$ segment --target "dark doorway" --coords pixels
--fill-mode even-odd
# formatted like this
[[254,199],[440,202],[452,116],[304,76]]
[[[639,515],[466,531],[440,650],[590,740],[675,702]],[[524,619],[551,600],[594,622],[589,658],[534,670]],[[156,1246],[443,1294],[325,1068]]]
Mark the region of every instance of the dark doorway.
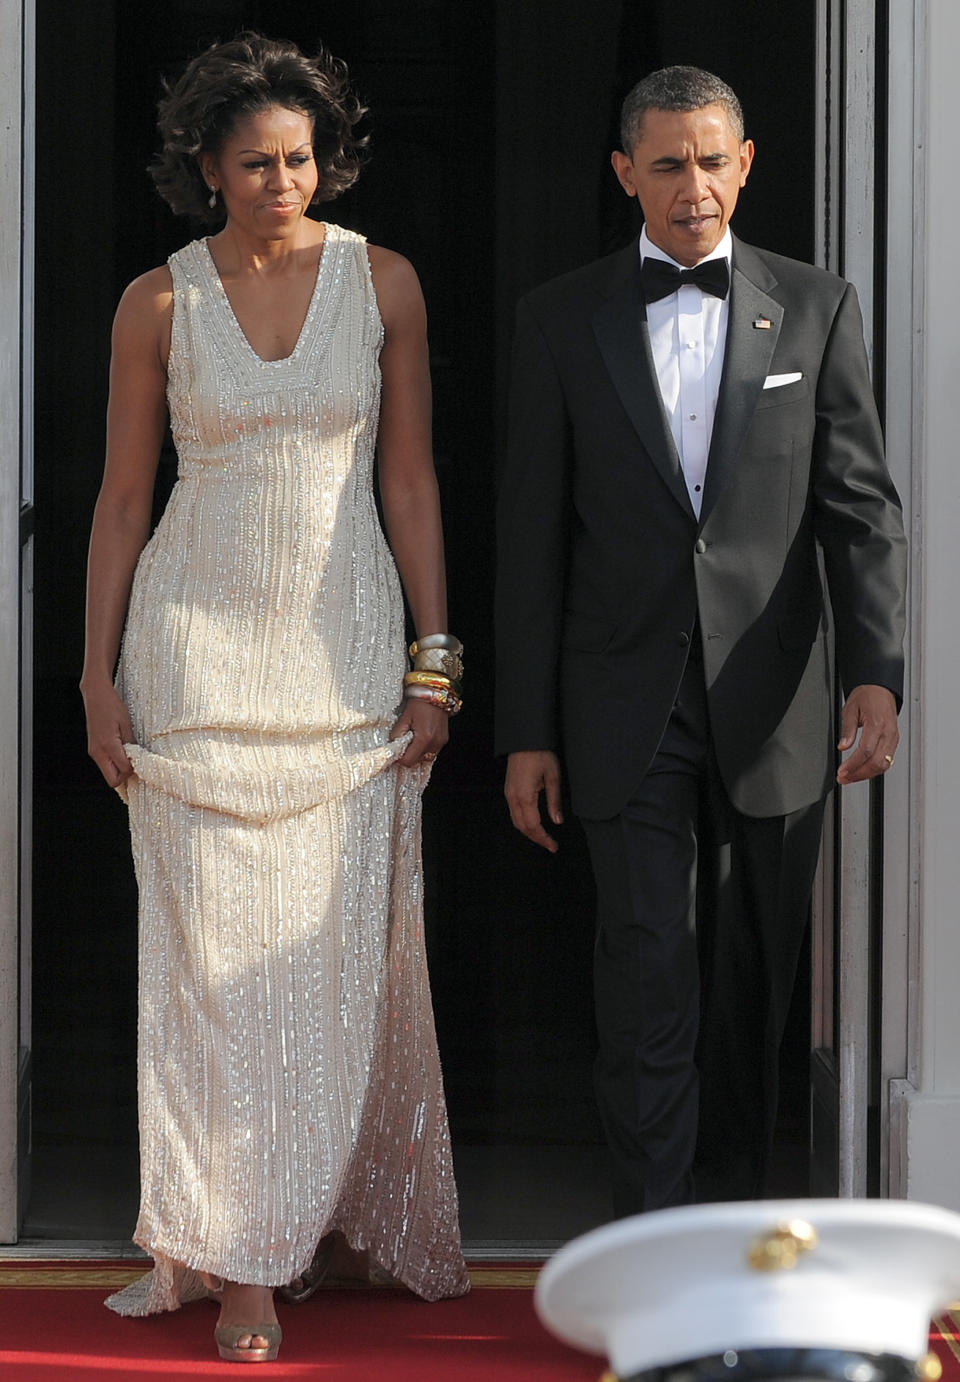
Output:
[[[357,188],[325,214],[409,256],[421,275],[430,315],[437,457],[448,538],[451,622],[468,647],[468,705],[425,801],[425,845],[431,973],[467,1234],[472,1239],[555,1240],[607,1217],[602,1158],[590,1076],[594,1040],[591,1010],[592,889],[578,827],[567,825],[559,858],[542,858],[510,829],[501,797],[501,769],[492,758],[492,506],[513,304],[533,284],[625,243],[637,227],[608,167],[620,99],[636,78],[669,61],[699,62],[727,76],[741,96],[759,155],[735,225],[741,236],[807,260],[813,253],[814,13],[802,0],[772,7],[756,0],[717,5],[565,0],[353,0],[306,5],[300,0],[169,0],[165,5],[38,0],[36,793],[35,928],[35,1189],[25,1230],[31,1236],[119,1238],[132,1229],[136,1196],[135,1029],[136,901],[123,808],[86,760],[77,681],[82,655],[82,597],[86,539],[101,466],[110,323],[122,287],[191,237],[158,201],[144,172],[154,150],[154,110],[160,79],[214,39],[251,25],[311,48],[319,38],[346,60],[371,111],[372,159]],[[785,1111],[786,1189],[803,1191],[808,1009],[800,998],[787,1068]],[[159,490],[172,484],[174,460],[166,458]]]

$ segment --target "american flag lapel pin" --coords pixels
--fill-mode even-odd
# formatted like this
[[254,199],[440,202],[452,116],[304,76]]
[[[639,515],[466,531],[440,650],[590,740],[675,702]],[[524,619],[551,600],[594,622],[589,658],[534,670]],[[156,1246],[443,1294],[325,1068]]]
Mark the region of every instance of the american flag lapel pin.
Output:
[[754,329],[761,330],[767,330],[772,328],[772,321],[764,316],[760,315],[752,323]]

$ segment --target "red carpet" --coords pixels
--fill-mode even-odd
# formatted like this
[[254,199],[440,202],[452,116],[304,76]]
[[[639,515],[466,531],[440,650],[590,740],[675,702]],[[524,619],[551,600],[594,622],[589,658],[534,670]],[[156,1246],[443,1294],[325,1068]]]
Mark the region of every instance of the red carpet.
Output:
[[943,1382],[960,1382],[960,1303],[951,1309],[936,1317],[932,1324],[930,1338],[931,1349],[940,1361],[943,1369]]
[[[537,1265],[484,1265],[471,1268],[472,1292],[463,1299],[429,1305],[400,1290],[348,1287],[324,1289],[306,1306],[279,1309],[286,1336],[277,1363],[257,1365],[250,1379],[321,1379],[325,1382],[556,1382],[598,1382],[604,1361],[569,1349],[552,1339],[535,1318],[531,1299]],[[217,1311],[211,1302],[200,1302],[174,1314],[134,1320],[120,1318],[102,1306],[103,1297],[142,1273],[142,1264],[115,1262],[33,1262],[0,1260],[0,1382],[185,1382],[190,1378],[237,1377],[237,1366],[218,1361],[211,1338]],[[929,1340],[943,1367],[943,1382],[960,1382],[960,1309],[960,1305],[934,1319]]]
[[[462,1299],[429,1305],[401,1290],[349,1287],[324,1289],[303,1307],[278,1307],[285,1334],[279,1360],[238,1373],[251,1379],[321,1379],[325,1382],[549,1382],[598,1382],[604,1360],[572,1351],[549,1337],[534,1315],[532,1297],[537,1267],[481,1265],[471,1269],[472,1292]],[[111,1262],[24,1262],[0,1261],[0,1379],[4,1382],[184,1382],[190,1378],[237,1377],[239,1365],[219,1361],[211,1338],[217,1310],[211,1302],[198,1302],[174,1314],[138,1319],[119,1318],[101,1305],[105,1296],[143,1272],[142,1264]]]

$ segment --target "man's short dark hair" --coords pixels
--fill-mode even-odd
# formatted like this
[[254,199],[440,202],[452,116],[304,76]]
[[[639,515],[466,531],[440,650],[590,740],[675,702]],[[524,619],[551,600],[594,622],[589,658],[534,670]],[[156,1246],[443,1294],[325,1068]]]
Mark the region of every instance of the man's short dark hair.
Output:
[[629,155],[642,136],[643,117],[648,109],[686,112],[717,104],[724,108],[734,135],[741,144],[744,137],[743,112],[738,98],[729,86],[715,75],[694,66],[675,65],[654,71],[635,85],[624,100],[621,113],[621,137],[623,150]]

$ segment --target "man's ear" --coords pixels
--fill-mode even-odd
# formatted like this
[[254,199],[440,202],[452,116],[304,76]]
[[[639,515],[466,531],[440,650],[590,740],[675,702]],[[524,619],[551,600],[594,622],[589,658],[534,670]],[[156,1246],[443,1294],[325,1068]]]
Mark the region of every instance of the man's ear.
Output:
[[633,161],[628,155],[616,149],[611,155],[611,162],[617,178],[627,195],[631,197],[637,197],[637,191],[634,176]]
[[745,184],[751,168],[754,155],[754,145],[752,140],[745,140],[740,147],[740,183],[741,189]]

